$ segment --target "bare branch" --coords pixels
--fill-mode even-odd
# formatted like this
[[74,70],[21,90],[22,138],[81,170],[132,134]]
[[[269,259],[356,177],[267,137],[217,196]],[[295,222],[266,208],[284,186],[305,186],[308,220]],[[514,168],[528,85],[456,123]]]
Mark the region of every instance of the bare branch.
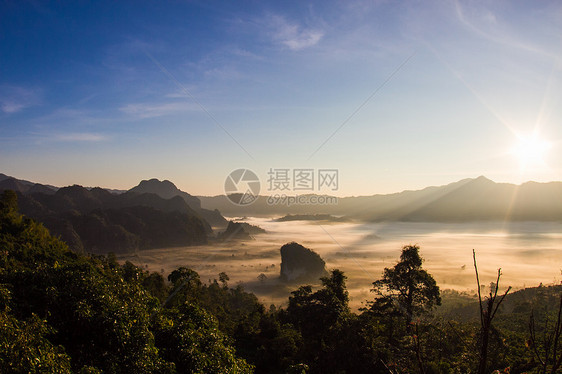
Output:
[[482,328],[484,326],[483,317],[483,313],[482,300],[480,286],[479,276],[476,259],[475,251],[473,248],[473,259],[476,276],[477,283],[478,297],[479,301],[480,315],[481,324]]
[[501,267],[498,271],[495,286],[494,284],[494,289],[490,288],[489,297],[486,302],[486,309],[483,308],[478,270],[476,259],[475,251],[473,248],[473,258],[478,286],[478,293],[481,325],[480,338],[479,357],[478,374],[482,374],[486,373],[487,365],[487,357],[490,331],[493,319],[498,310],[499,307],[511,289],[510,286],[496,304],[501,274]]
[[[508,293],[512,288],[510,285],[508,288],[497,303],[495,308],[494,310],[491,318],[493,319],[499,307],[507,295]],[[495,296],[494,299],[495,301]]]

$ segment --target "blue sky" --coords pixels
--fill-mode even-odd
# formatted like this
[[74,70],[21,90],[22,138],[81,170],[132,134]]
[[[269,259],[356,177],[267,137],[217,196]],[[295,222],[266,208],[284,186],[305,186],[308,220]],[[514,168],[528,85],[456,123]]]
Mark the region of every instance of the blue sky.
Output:
[[[426,1],[262,1],[78,2],[0,1],[0,172],[21,178],[57,185],[77,184],[129,189],[145,178],[171,179],[180,188],[193,194],[208,195],[222,194],[225,177],[236,168],[250,168],[261,177],[264,189],[269,168],[339,169],[339,196],[364,195],[421,188],[481,175],[503,182],[562,180],[562,3],[555,1]],[[540,149],[537,157],[522,156],[521,146],[530,142]]]

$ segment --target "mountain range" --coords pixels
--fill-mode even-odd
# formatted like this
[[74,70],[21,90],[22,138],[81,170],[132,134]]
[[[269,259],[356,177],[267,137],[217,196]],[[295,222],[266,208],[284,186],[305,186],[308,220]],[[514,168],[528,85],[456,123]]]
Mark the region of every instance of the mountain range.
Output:
[[302,217],[343,217],[360,221],[373,222],[387,221],[428,222],[519,221],[545,221],[562,222],[562,182],[539,183],[529,182],[518,185],[494,182],[482,176],[462,180],[442,186],[435,186],[413,191],[405,191],[393,194],[337,198],[323,195],[314,196],[336,203],[309,205],[268,204],[266,196],[259,196],[253,204],[245,206],[235,205],[224,195],[209,197],[192,195],[179,189],[171,181],[154,179],[144,180],[128,191],[111,190],[94,187],[70,186],[61,188],[18,179],[0,173],[0,191],[9,189],[17,192],[22,213],[41,222],[55,234],[60,236],[73,250],[99,253],[131,251],[137,249],[192,245],[206,243],[209,237],[226,228],[228,223],[221,213],[231,216],[278,216],[293,215],[291,219]]
[[[295,214],[328,214],[347,217],[363,221],[455,222],[484,221],[562,221],[562,182],[551,182],[547,183],[527,182],[520,185],[505,183],[497,183],[483,176],[465,179],[442,186],[428,187],[420,190],[368,196],[334,198],[338,203],[309,205],[295,205],[289,206],[285,204],[269,205],[266,196],[260,196],[253,204],[245,206],[234,205],[223,195],[210,197],[198,196],[203,206],[209,209],[218,209],[228,216],[265,216]],[[324,195],[315,195],[329,201],[331,197]]]

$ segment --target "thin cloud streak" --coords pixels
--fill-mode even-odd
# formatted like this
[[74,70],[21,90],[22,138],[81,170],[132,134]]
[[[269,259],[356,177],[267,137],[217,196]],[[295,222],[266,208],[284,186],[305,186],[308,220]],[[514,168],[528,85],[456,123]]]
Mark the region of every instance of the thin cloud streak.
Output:
[[19,112],[29,107],[40,104],[40,94],[41,90],[8,85],[0,85],[0,110],[6,114],[11,114]]
[[[493,42],[504,45],[509,47],[521,49],[536,54],[542,55],[549,58],[558,58],[555,54],[545,50],[523,42],[510,35],[495,35],[489,32],[487,32],[473,23],[466,15],[459,1],[455,1],[456,16],[461,23],[468,29],[479,36]],[[489,23],[497,25],[497,19],[489,10],[484,17]]]
[[54,136],[53,140],[63,142],[99,142],[106,141],[110,139],[108,136],[102,134],[92,133],[69,133],[67,134],[59,134]]
[[118,109],[125,114],[141,119],[160,117],[180,113],[199,110],[199,108],[184,102],[174,102],[170,103],[155,104],[143,103],[136,103],[128,104]]

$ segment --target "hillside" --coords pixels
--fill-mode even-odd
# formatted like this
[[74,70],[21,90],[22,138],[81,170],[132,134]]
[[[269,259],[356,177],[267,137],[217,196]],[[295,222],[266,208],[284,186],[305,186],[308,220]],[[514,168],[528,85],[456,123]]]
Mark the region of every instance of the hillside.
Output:
[[201,244],[206,243],[207,235],[212,232],[211,227],[179,197],[164,199],[154,194],[146,194],[126,193],[117,195],[100,188],[89,189],[76,185],[58,189],[54,194],[18,192],[21,212],[41,222],[56,235],[60,236],[75,251],[96,253],[121,252],[152,248]]
[[39,192],[47,194],[53,194],[58,188],[53,186],[36,183],[24,180],[20,180],[0,173],[0,191],[7,190],[11,190],[16,191],[22,193],[37,193]]

